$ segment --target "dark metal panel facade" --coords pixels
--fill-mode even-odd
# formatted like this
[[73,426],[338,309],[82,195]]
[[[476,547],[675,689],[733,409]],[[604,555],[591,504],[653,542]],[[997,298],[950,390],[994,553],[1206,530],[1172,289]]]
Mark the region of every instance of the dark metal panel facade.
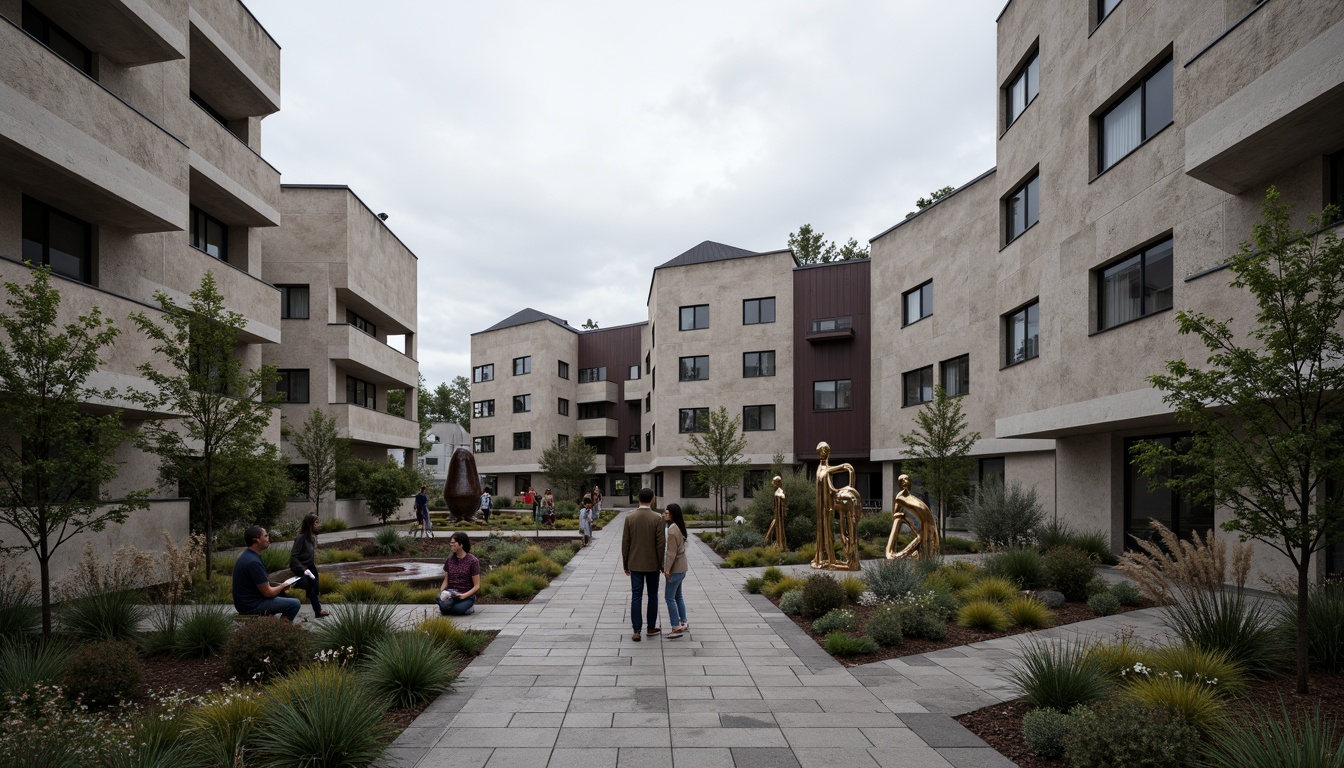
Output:
[[618,420],[620,433],[618,437],[602,439],[597,452],[607,456],[608,474],[623,472],[628,435],[642,435],[641,421],[642,411],[637,402],[634,407],[624,401],[628,372],[631,366],[639,366],[642,373],[641,335],[645,322],[613,328],[582,332],[578,339],[578,360],[572,375],[578,377],[578,369],[606,367],[608,381],[617,382],[619,390],[618,402],[606,404],[606,417]]
[[[857,260],[823,265],[799,267],[794,270],[794,316],[793,321],[794,367],[794,451],[799,460],[815,463],[817,459],[816,445],[823,440],[831,446],[833,460],[867,460],[870,451],[871,363],[870,260]],[[851,395],[849,409],[814,410],[813,392],[815,381],[849,380]],[[836,331],[835,327],[844,325],[843,318],[848,318],[852,335]],[[836,321],[824,323],[814,331],[815,321]]]

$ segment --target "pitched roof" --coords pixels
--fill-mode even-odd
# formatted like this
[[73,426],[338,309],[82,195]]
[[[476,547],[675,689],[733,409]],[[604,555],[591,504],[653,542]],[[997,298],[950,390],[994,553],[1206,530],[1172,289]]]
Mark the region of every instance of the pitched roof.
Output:
[[660,265],[654,269],[682,266],[755,256],[760,254],[746,250],[711,241],[705,241],[669,261]]
[[578,330],[569,325],[565,320],[531,308],[525,308],[485,330],[471,334],[485,333],[545,320],[555,323],[565,329],[577,334]]

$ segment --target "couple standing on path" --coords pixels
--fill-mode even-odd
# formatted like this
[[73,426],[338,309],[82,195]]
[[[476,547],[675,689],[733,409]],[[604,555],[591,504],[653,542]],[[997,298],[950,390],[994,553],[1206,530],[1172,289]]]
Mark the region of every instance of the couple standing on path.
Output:
[[651,509],[654,497],[652,489],[644,488],[639,493],[639,507],[625,520],[622,543],[622,560],[625,573],[631,578],[632,598],[631,606],[632,640],[638,642],[642,640],[641,603],[646,586],[649,594],[646,618],[647,633],[649,637],[659,636],[657,592],[660,572],[667,578],[664,596],[672,628],[667,639],[679,639],[688,627],[682,587],[688,568],[686,556],[686,528],[679,504],[668,504],[661,518]]

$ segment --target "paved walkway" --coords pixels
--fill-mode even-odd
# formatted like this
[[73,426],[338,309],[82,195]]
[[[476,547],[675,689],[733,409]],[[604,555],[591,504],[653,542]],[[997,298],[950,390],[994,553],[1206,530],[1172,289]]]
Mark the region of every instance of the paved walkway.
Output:
[[[392,745],[384,764],[409,768],[600,767],[750,768],[1008,766],[1012,764],[950,718],[1008,697],[1000,674],[1020,636],[912,657],[849,668],[833,659],[763,597],[746,595],[739,587],[742,576],[716,567],[712,552],[694,537],[688,549],[691,571],[684,585],[691,630],[683,639],[630,640],[629,582],[619,568],[619,518],[530,604],[512,612],[489,648],[465,669],[454,693],[440,697]],[[1052,631],[1106,635],[1123,626],[1138,626],[1140,636],[1157,625],[1147,610]],[[488,603],[461,623],[471,626],[499,625]]]

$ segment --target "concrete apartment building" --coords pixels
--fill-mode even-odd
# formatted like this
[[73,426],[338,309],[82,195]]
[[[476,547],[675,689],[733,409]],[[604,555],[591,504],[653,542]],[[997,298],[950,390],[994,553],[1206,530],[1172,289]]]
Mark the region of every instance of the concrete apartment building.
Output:
[[[960,396],[978,442],[976,476],[997,475],[1035,488],[1046,509],[1082,529],[1107,531],[1116,551],[1155,518],[1186,536],[1225,520],[1224,510],[1201,509],[1147,484],[1128,462],[1128,449],[1136,439],[1179,440],[1181,428],[1147,380],[1167,359],[1204,357],[1197,340],[1176,334],[1173,309],[1189,307],[1219,317],[1246,316],[1247,295],[1229,288],[1225,262],[1250,235],[1268,186],[1275,185],[1301,216],[1344,201],[1344,5],[1300,0],[1161,3],[1154,0],[1011,0],[998,18],[997,95],[997,166],[871,240],[872,262],[794,267],[786,252],[755,254],[728,249],[701,264],[655,269],[639,358],[668,365],[703,353],[711,356],[709,387],[664,376],[662,394],[650,376],[644,431],[651,432],[645,457],[627,456],[625,470],[669,500],[686,499],[677,469],[685,464],[684,437],[674,430],[682,409],[727,406],[734,415],[748,400],[776,398],[776,433],[749,448],[753,464],[779,445],[794,463],[814,461],[816,440],[832,442],[837,460],[854,462],[863,495],[888,507],[914,415],[938,384]],[[793,398],[765,388],[759,396],[733,375],[716,383],[719,359],[771,345],[776,349],[777,383],[791,382]],[[716,323],[732,303],[767,294],[794,308],[791,329],[778,322],[758,340],[736,321],[718,338]],[[709,329],[678,332],[678,311],[708,305]],[[1321,572],[1344,573],[1344,543],[1335,543],[1320,561]],[[490,355],[495,343],[488,331],[473,337],[473,361]],[[836,408],[841,382],[846,382],[847,407]],[[785,273],[793,274],[792,296],[782,287]],[[735,276],[730,265],[751,265]]]

